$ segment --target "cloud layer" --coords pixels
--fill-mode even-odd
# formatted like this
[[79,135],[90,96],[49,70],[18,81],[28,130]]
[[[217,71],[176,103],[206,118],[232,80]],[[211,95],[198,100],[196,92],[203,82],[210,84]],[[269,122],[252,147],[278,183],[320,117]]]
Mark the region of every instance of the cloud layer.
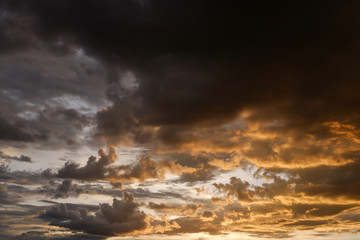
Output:
[[[359,233],[360,142],[359,47],[359,3],[355,1],[247,2],[234,1],[146,0],[103,1],[87,0],[0,0],[0,201],[5,207],[0,218],[0,227],[5,238],[84,238],[96,235],[94,239],[110,236],[158,234],[164,237],[198,233],[221,235],[243,233],[251,237],[290,238],[301,232],[310,232],[330,238],[333,233]],[[50,160],[40,156],[39,151],[51,151],[72,160],[49,167]],[[32,225],[21,230],[8,230],[7,224],[16,226],[29,222],[34,215],[40,228]],[[62,203],[58,201],[88,201],[92,204]],[[33,163],[26,171],[17,170],[26,163]],[[24,223],[18,217],[24,212]],[[97,156],[90,156],[98,148]],[[104,203],[112,198],[112,205]]]

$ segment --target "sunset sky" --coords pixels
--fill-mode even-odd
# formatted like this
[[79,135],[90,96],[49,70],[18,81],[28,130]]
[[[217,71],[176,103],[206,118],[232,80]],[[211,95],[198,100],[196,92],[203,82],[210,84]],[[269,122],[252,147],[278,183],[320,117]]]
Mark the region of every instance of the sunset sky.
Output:
[[203,240],[234,239],[238,240],[285,239],[353,240],[360,239],[360,0],[264,1],[160,0],[0,0],[0,240]]

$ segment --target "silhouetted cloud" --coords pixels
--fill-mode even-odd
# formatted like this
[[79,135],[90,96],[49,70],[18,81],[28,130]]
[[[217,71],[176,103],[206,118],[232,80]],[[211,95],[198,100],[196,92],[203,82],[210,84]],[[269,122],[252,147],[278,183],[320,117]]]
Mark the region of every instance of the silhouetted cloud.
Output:
[[107,177],[111,177],[110,168],[107,168],[110,164],[117,160],[117,157],[114,148],[109,148],[107,155],[103,150],[99,149],[98,153],[100,157],[98,160],[93,156],[89,157],[87,164],[83,167],[79,167],[79,164],[73,162],[69,162],[65,163],[64,167],[59,170],[57,176],[61,178],[70,178],[82,180],[90,180],[103,179]]
[[11,161],[13,160],[18,161],[27,162],[31,163],[32,161],[32,160],[29,156],[21,155],[20,157],[12,156],[8,155],[1,151],[0,152],[0,160]]
[[134,202],[134,198],[132,194],[124,192],[123,200],[119,200],[114,198],[112,206],[106,203],[100,204],[98,212],[94,215],[89,213],[88,209],[84,208],[79,208],[76,210],[68,210],[65,204],[61,204],[53,207],[40,215],[41,218],[50,219],[52,225],[68,228],[73,230],[77,230],[92,234],[105,235],[111,236],[119,234],[123,234],[146,228],[147,225],[146,220],[146,214],[136,209],[140,206]]

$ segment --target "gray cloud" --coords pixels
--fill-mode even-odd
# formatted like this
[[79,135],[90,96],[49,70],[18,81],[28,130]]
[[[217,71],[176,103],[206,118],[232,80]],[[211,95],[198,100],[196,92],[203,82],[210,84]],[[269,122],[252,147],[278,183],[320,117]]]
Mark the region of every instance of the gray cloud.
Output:
[[65,204],[61,204],[53,207],[39,216],[42,218],[51,220],[51,225],[58,226],[93,234],[112,236],[118,234],[123,234],[131,232],[135,230],[141,230],[147,227],[146,218],[146,214],[136,209],[140,206],[134,202],[134,198],[132,194],[124,192],[123,195],[123,200],[119,200],[114,198],[112,206],[106,203],[100,204],[99,209],[95,214],[90,213],[87,208],[79,208],[76,210],[68,210]]
[[65,163],[64,167],[58,171],[57,176],[61,178],[70,178],[82,180],[92,180],[103,179],[107,177],[111,177],[113,173],[111,172],[111,168],[108,168],[108,166],[118,159],[117,158],[114,148],[109,148],[107,155],[101,148],[98,153],[100,157],[98,160],[93,156],[89,157],[87,164],[83,167],[79,167],[79,164],[73,162],[69,162]]
[[[20,146],[40,146],[48,148],[58,148],[62,147],[75,148],[85,143],[89,145],[95,144],[91,138],[91,133],[84,128],[93,125],[95,112],[105,103],[104,95],[105,83],[97,79],[104,78],[104,69],[97,61],[84,55],[76,55],[75,50],[64,56],[54,56],[52,51],[39,44],[38,48],[21,52],[17,52],[0,56],[0,80],[0,86],[2,93],[0,97],[0,109],[3,113],[0,119],[0,139],[12,141],[3,141],[3,145]],[[78,138],[81,134],[90,136],[86,139]],[[15,100],[19,104],[14,104]]]
[[0,160],[11,161],[13,160],[18,161],[27,162],[31,163],[32,161],[32,160],[29,156],[21,155],[20,157],[12,156],[8,155],[1,151],[0,152]]
[[25,131],[20,126],[15,126],[11,124],[6,120],[0,117],[0,135],[2,140],[7,140],[20,141],[29,142],[34,141],[34,136],[33,136]]
[[[71,196],[76,197],[85,192],[86,190],[76,184],[73,183],[72,180],[66,179],[67,180],[63,180],[60,184],[55,184],[50,182],[50,184],[48,185],[43,186],[40,191],[52,196],[52,198],[66,198]],[[51,186],[53,185],[57,186],[55,188],[55,189]]]

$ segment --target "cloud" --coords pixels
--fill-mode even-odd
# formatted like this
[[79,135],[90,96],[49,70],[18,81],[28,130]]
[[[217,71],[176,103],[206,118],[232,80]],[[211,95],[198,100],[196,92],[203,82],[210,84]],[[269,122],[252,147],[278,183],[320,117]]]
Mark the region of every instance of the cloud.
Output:
[[31,240],[34,239],[32,240],[39,239],[46,239],[48,238],[48,234],[47,236],[46,232],[36,231],[32,231],[24,233],[23,233],[20,235],[16,237],[19,239],[27,239]]
[[77,240],[75,239],[82,240],[98,240],[105,239],[104,237],[91,235],[85,234],[72,234],[65,237],[56,237],[56,234],[54,237],[51,233],[44,231],[45,232],[39,231],[31,231],[20,234],[13,239],[35,240],[50,240],[48,239],[55,240],[73,240],[71,239]]
[[32,161],[32,160],[29,156],[21,155],[20,157],[12,156],[8,155],[1,151],[0,152],[0,158],[1,160],[10,161],[14,160],[17,161],[27,162],[31,163]]
[[132,166],[131,165],[127,166],[123,166],[123,170],[124,172],[118,177],[121,179],[137,179],[141,181],[144,181],[145,179],[154,178],[159,178],[163,177],[163,174],[161,166],[155,161],[151,159],[147,156],[141,156],[136,164]]
[[[44,1],[20,1],[16,3],[5,0],[8,12],[13,12],[16,20],[26,12],[36,24],[30,25],[31,33],[43,42],[53,42],[60,38],[83,47],[84,51],[101,60],[109,68],[108,81],[108,97],[114,104],[98,113],[98,135],[112,141],[122,141],[129,138],[140,143],[149,143],[155,139],[166,145],[176,144],[187,141],[186,129],[207,123],[218,124],[232,120],[241,112],[249,109],[250,119],[265,122],[275,120],[282,122],[291,131],[304,130],[326,121],[355,121],[357,116],[355,103],[358,97],[355,90],[358,86],[355,68],[351,63],[357,60],[357,56],[352,50],[359,37],[350,26],[356,26],[357,18],[343,17],[342,9],[346,9],[347,16],[355,16],[352,3],[332,3],[324,10],[321,4],[312,3],[310,8],[307,3],[295,4],[264,4],[259,18],[259,7],[251,3],[241,5],[234,3],[221,5],[205,2],[195,4],[189,1],[171,1],[152,1],[145,5],[133,1],[108,3],[60,1],[50,4]],[[133,72],[138,85],[137,91],[125,91],[120,85],[117,71],[121,68]],[[231,25],[243,31],[242,37],[235,36]],[[118,14],[111,14],[111,9],[118,9]],[[318,17],[319,12],[326,12],[322,18]],[[239,16],[248,19],[243,22]],[[339,45],[349,47],[345,48],[335,47]],[[334,41],[342,43],[335,46]],[[11,28],[5,24],[4,29]]]
[[201,205],[199,204],[171,204],[159,203],[149,202],[149,204],[147,206],[148,208],[159,212],[164,213],[175,215],[184,215],[189,216],[196,215],[196,214],[201,207]]
[[[92,58],[79,55],[73,50],[67,54],[59,56],[47,48],[45,43],[39,43],[37,47],[20,51],[16,51],[10,54],[3,54],[0,58],[1,84],[0,109],[2,113],[0,123],[3,146],[16,146],[21,147],[34,146],[58,149],[64,147],[71,149],[76,149],[86,144],[90,146],[97,144],[90,138],[91,134],[89,127],[95,124],[94,119],[95,113],[105,102],[104,95],[105,83],[97,80],[105,77],[105,71],[99,62]],[[14,105],[14,101],[21,103]]]
[[168,160],[155,160],[146,155],[140,155],[135,163],[124,165],[118,165],[114,164],[117,159],[117,156],[114,147],[109,147],[107,155],[101,148],[98,153],[101,158],[97,159],[93,156],[89,157],[86,165],[82,167],[78,164],[74,162],[66,162],[62,168],[61,168],[55,173],[50,169],[43,171],[42,175],[46,178],[56,177],[90,181],[93,180],[110,180],[114,186],[122,183],[115,181],[124,181],[131,182],[135,180],[142,182],[148,179],[163,179],[167,171],[172,172],[177,172],[183,170],[178,163],[174,163]]
[[46,185],[41,188],[41,191],[46,193],[47,195],[51,195],[53,199],[54,198],[67,198],[71,196],[77,197],[78,196],[82,193],[86,192],[86,190],[76,184],[72,184],[72,180],[66,179],[61,182],[61,184],[57,184],[55,189],[50,185],[55,185],[55,184],[50,182],[50,184]]
[[209,211],[204,211],[201,216],[203,218],[212,218],[214,215],[214,213]]
[[99,210],[94,214],[90,213],[87,208],[79,208],[76,210],[68,210],[65,204],[61,204],[53,207],[39,216],[42,218],[51,220],[51,225],[63,227],[73,230],[81,231],[92,234],[111,236],[122,234],[130,233],[136,230],[141,230],[147,228],[147,223],[146,221],[147,217],[145,213],[136,209],[140,206],[136,203],[135,204],[133,195],[129,193],[123,192],[123,200],[113,199],[113,204],[111,205],[104,203],[99,205]]
[[[353,151],[344,153],[345,158],[352,160],[349,163],[338,166],[321,165],[321,166],[302,168],[287,169],[283,168],[274,168],[260,169],[259,172],[263,171],[262,176],[272,178],[276,181],[271,184],[264,184],[264,187],[268,189],[268,195],[272,191],[272,196],[277,195],[285,195],[290,192],[301,194],[314,197],[323,197],[331,199],[335,199],[341,197],[351,199],[358,199],[359,195],[354,190],[359,184],[360,180],[357,173],[360,166],[358,151]],[[273,175],[284,172],[289,179],[287,180],[279,178]]]
[[117,160],[117,155],[116,157],[115,149],[110,147],[107,155],[103,150],[99,149],[98,153],[100,157],[98,160],[93,156],[89,157],[87,164],[83,167],[79,167],[78,163],[70,162],[65,163],[64,167],[58,170],[57,176],[61,178],[69,178],[83,180],[89,180],[104,179],[108,177],[111,177],[110,168],[107,168],[108,166]]
[[23,130],[22,130],[20,126],[15,126],[11,124],[6,120],[0,117],[0,131],[1,139],[4,140],[20,141],[29,142],[34,141],[34,137],[30,134]]
[[95,156],[90,156],[85,166],[81,167],[76,162],[68,162],[60,169],[59,169],[57,174],[54,174],[49,170],[44,171],[43,174],[50,177],[52,176],[56,176],[60,178],[69,178],[81,180],[98,180],[102,179],[123,180],[131,181],[136,180],[143,181],[150,178],[162,178],[164,175],[164,170],[168,167],[160,164],[146,156],[140,156],[135,164],[123,165],[111,165],[118,159],[114,148],[109,146],[107,155],[101,148],[98,152],[100,158],[97,160]]
[[[175,183],[204,184],[216,182],[219,174],[237,169],[254,170],[256,179],[264,181],[262,185],[253,185],[243,177],[233,176],[228,183],[215,183],[211,187],[216,189],[211,207],[207,206],[186,216],[158,223],[172,229],[164,231],[170,234],[204,232],[215,234],[224,231],[243,231],[259,237],[291,238],[292,228],[321,229],[344,223],[339,216],[343,215],[345,219],[356,219],[356,212],[345,214],[356,207],[359,199],[359,153],[360,141],[359,116],[358,45],[360,34],[355,30],[359,24],[357,1],[321,3],[317,2],[253,3],[174,0],[131,1],[5,0],[0,3],[1,10],[0,31],[0,73],[0,111],[0,136],[2,144],[17,147],[33,146],[41,148],[74,149],[84,145],[93,146],[104,143],[115,146],[142,147],[147,153],[131,164],[115,165],[117,159],[114,148],[98,151],[99,157],[90,157],[84,167],[75,162],[68,162],[56,172],[44,171],[43,177],[61,178],[63,183],[50,189],[57,197],[76,196],[77,190],[72,181],[112,181],[115,188],[137,181],[142,183],[149,179],[164,180],[167,172],[178,175]],[[113,205],[101,205],[97,213],[85,209],[69,210],[62,204],[46,212],[55,225],[90,233],[112,235],[145,229],[146,216],[136,210],[140,206],[133,202],[133,197],[125,193],[122,201],[114,200]],[[10,172],[2,165],[0,179],[15,183],[39,183],[39,174],[24,172]],[[152,192],[139,188],[130,190],[141,196],[164,197],[171,196],[190,201],[176,192]],[[149,202],[148,207],[160,211],[172,211],[176,205]],[[336,221],[328,221],[330,216],[339,217]],[[3,153],[3,158],[17,160]],[[30,161],[25,156],[19,160]],[[219,193],[229,197],[222,199]]]
[[0,180],[4,182],[11,183],[20,184],[27,184],[31,185],[36,184],[41,184],[43,180],[40,173],[39,172],[25,171],[11,171],[10,167],[8,165],[2,164],[0,166]]
[[217,234],[222,234],[220,226],[207,222],[201,220],[203,219],[196,217],[180,217],[170,221],[170,225],[171,224],[175,226],[172,231],[166,232],[165,233],[165,234],[169,234],[190,233],[207,232],[214,235]]
[[122,190],[123,186],[121,182],[110,182],[110,183],[114,189],[118,189]]
[[252,196],[253,198],[254,193],[253,191],[248,188],[250,188],[250,184],[246,181],[242,181],[241,179],[234,177],[232,177],[229,184],[219,184],[215,183],[214,186],[219,190],[228,192],[228,196],[232,195],[236,197],[238,200],[243,201],[252,201]]

